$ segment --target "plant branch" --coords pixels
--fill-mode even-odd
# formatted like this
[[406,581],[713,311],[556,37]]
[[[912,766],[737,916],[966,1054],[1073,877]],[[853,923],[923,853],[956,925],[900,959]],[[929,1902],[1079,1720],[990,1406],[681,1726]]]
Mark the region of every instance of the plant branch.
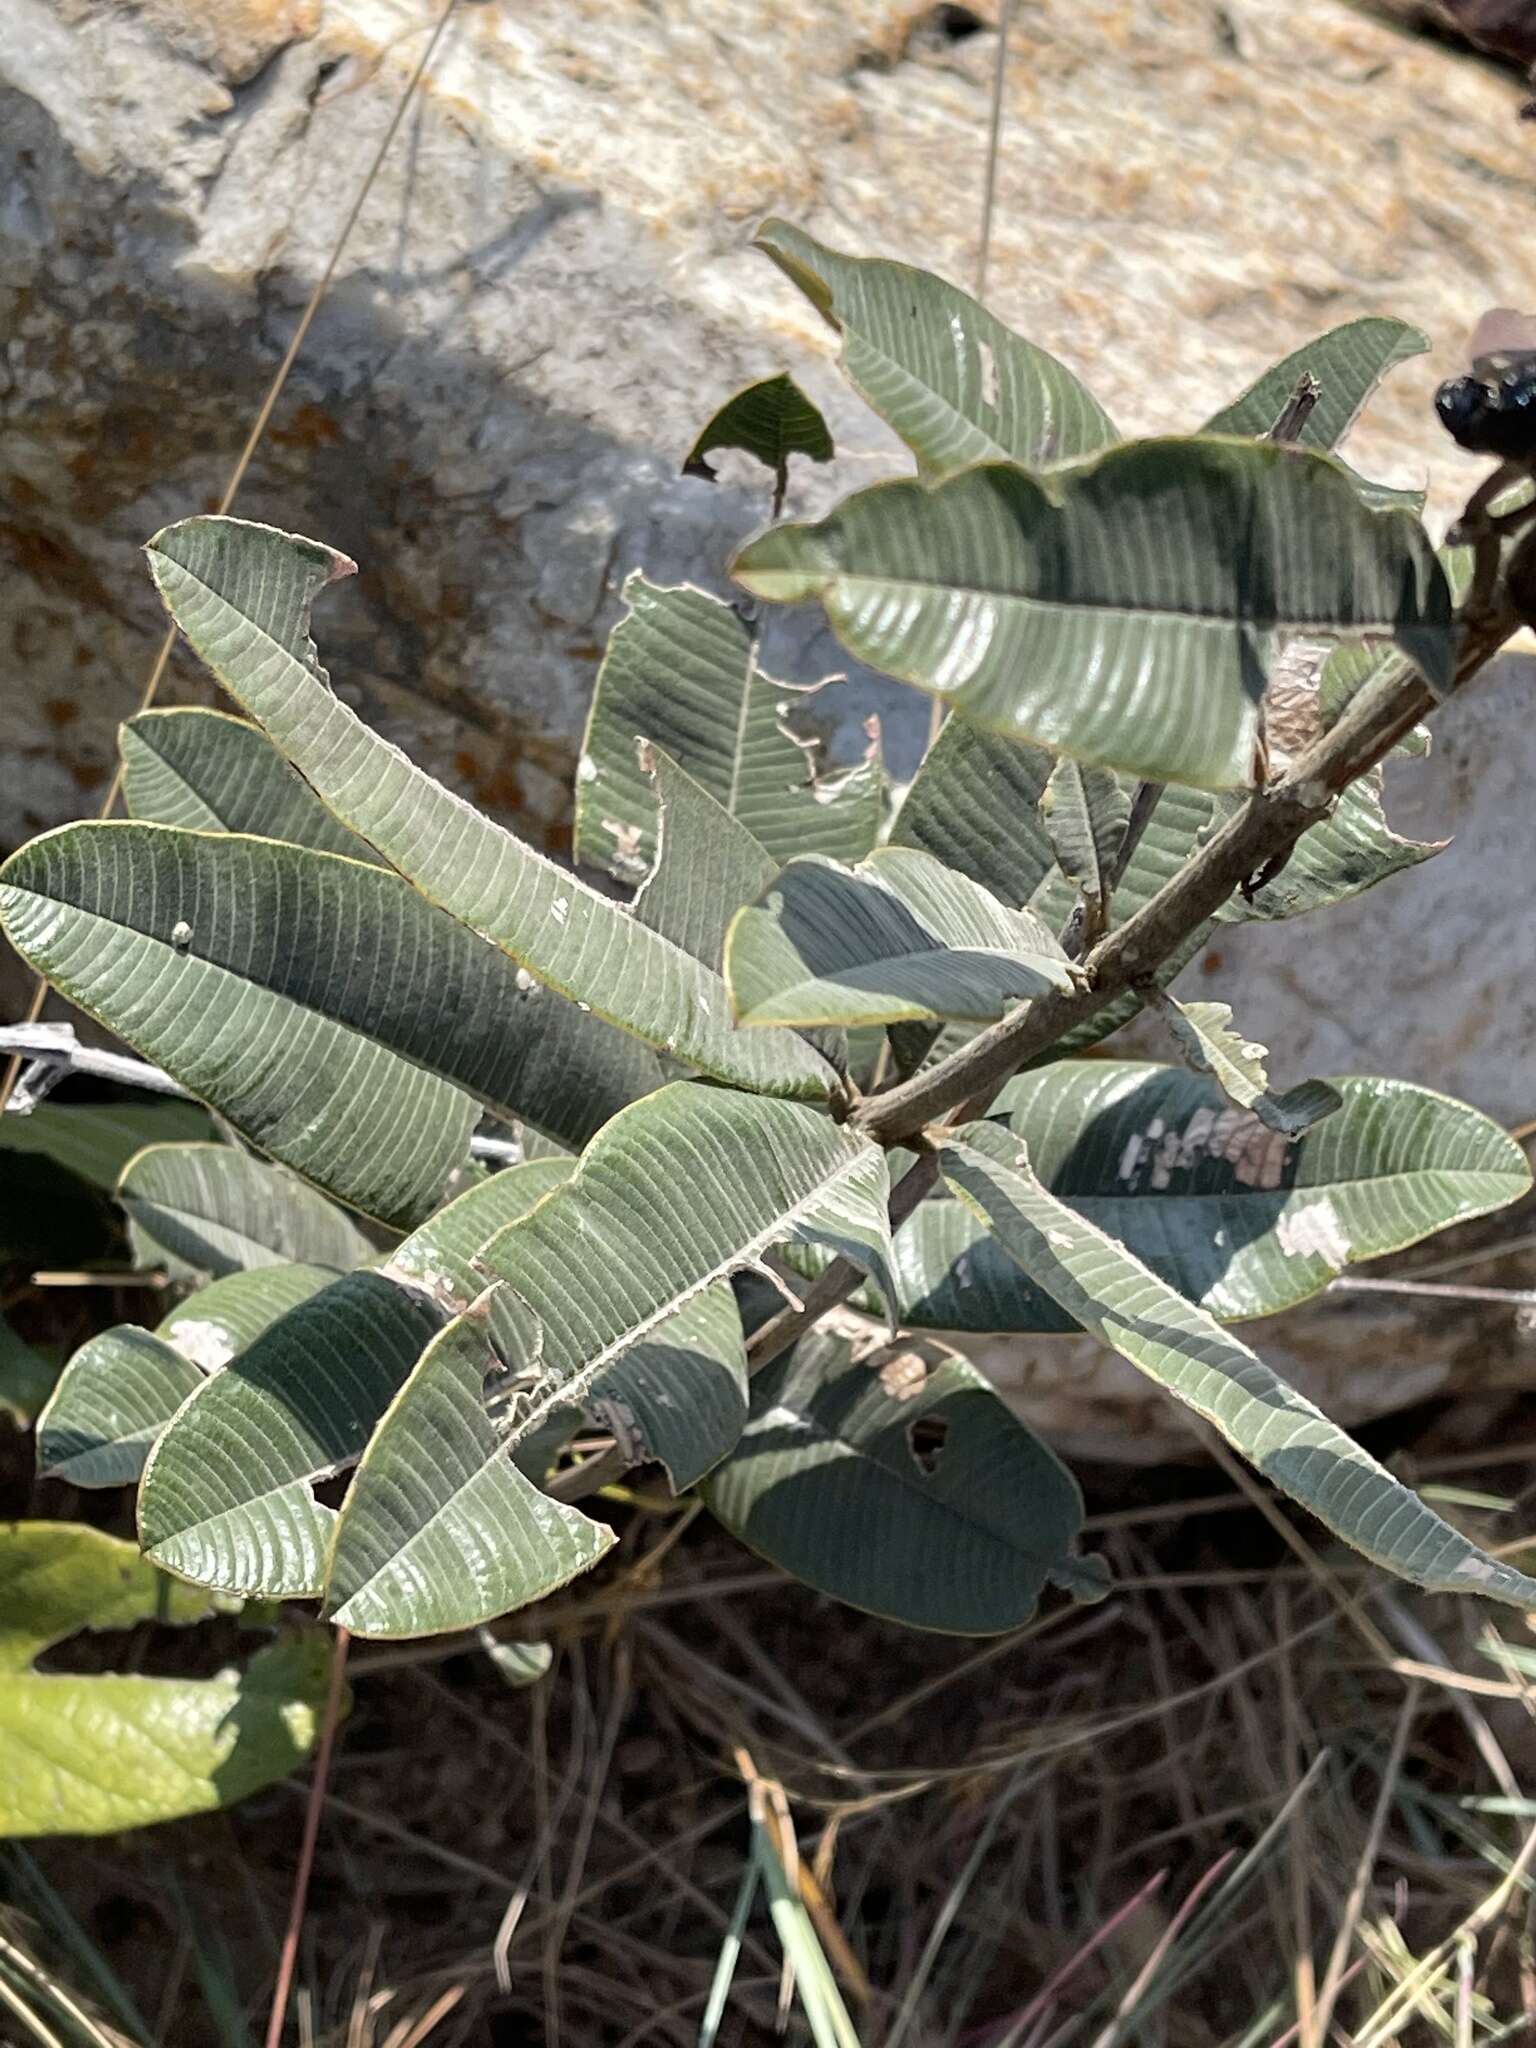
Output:
[[[1287,857],[1305,832],[1324,818],[1344,789],[1377,764],[1435,705],[1435,696],[1414,670],[1361,691],[1333,727],[1301,755],[1277,785],[1252,792],[1243,806],[1142,909],[1100,941],[1084,963],[1089,986],[1076,993],[1052,993],[1014,1010],[937,1065],[855,1108],[849,1121],[883,1146],[911,1142],[924,1128],[962,1106],[973,1115],[1015,1071],[1151,974],[1205,921],[1251,878]],[[1465,623],[1455,682],[1462,684],[1495,654],[1516,624],[1511,610],[1502,605]]]

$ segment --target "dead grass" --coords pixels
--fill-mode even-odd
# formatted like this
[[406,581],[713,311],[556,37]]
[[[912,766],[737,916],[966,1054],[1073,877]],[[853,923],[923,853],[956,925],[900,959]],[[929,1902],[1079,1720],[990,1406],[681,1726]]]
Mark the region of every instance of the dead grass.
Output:
[[[1242,1496],[1198,1509],[1175,1494],[1217,1496],[1226,1480],[1211,1469],[1183,1475],[1088,1474],[1120,1586],[1102,1607],[1054,1612],[1018,1636],[989,1642],[916,1636],[834,1606],[754,1564],[702,1519],[632,1513],[611,1565],[535,1617],[557,1650],[552,1675],[528,1691],[511,1691],[478,1645],[355,1646],[354,1690],[323,1825],[291,2039],[333,2048],[692,2045],[752,1847],[742,1756],[788,1800],[783,1849],[866,2048],[1229,2048],[1536,2039],[1532,1893],[1522,1862],[1536,1810],[1536,1731],[1523,1672],[1488,1655],[1491,1609],[1412,1595],[1333,1553],[1301,1557]],[[62,1909],[126,1987],[157,2048],[251,2039],[269,1986],[301,1824],[302,1783],[215,1817],[101,1842],[33,1844],[26,1921],[8,1937],[87,2006],[101,2001],[58,1937]],[[778,1931],[759,1898],[717,2039],[747,2045],[776,2039],[783,1963]],[[1492,1451],[1454,1484],[1513,1501],[1505,1512],[1451,1507],[1487,1542],[1509,1541],[1528,1525],[1522,1464]],[[1491,1443],[1536,1435],[1536,1403],[1490,1412]],[[1492,1617],[1517,1652],[1530,1644],[1519,1616]],[[1420,1436],[1421,1467],[1435,1470],[1433,1427]]]

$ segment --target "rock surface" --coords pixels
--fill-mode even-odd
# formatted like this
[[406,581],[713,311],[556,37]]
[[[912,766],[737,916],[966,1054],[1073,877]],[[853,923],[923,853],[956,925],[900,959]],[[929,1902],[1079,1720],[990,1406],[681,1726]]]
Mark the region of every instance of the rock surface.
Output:
[[[679,460],[718,401],[751,378],[792,369],[829,413],[841,451],[836,469],[797,480],[792,511],[895,466],[891,441],[840,385],[815,314],[746,242],[756,217],[778,211],[847,248],[894,254],[970,280],[996,38],[977,13],[872,0],[713,0],[707,8],[643,8],[632,0],[461,1],[365,204],[236,507],[343,547],[363,572],[328,600],[319,635],[340,688],[438,774],[552,848],[565,843],[569,778],[593,670],[627,570],[716,583],[727,546],[765,513],[762,488],[737,468],[720,487],[678,476]],[[135,704],[161,625],[137,547],[162,522],[214,504],[431,27],[425,0],[0,0],[0,657],[0,845],[97,805],[111,773],[115,725]],[[1078,368],[1129,430],[1190,426],[1308,334],[1368,311],[1400,313],[1436,338],[1381,394],[1349,452],[1368,473],[1429,487],[1435,518],[1449,516],[1479,472],[1434,425],[1429,399],[1488,303],[1536,304],[1536,130],[1519,124],[1517,79],[1331,0],[1040,0],[1015,12],[989,296],[999,313]],[[1440,860],[1323,922],[1228,934],[1200,985],[1277,1048],[1284,1075],[1368,1066],[1445,1086],[1512,1121],[1535,1116],[1536,924],[1527,914],[1536,741],[1530,665],[1514,662],[1446,717],[1436,759],[1394,769],[1400,826],[1458,841]],[[896,687],[857,677],[844,695],[847,732],[878,704],[896,768],[911,767],[927,707]],[[781,674],[845,666],[809,618],[775,621]],[[206,695],[178,655],[162,701]]]

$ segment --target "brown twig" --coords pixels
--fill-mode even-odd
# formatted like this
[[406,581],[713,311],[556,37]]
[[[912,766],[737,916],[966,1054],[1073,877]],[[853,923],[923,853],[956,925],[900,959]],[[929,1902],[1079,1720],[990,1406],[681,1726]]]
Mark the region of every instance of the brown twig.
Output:
[[265,2048],[279,2048],[295,1971],[299,1941],[302,1931],[322,1809],[325,1801],[350,1639],[347,1630],[337,1626],[323,1718],[312,1781],[308,1793],[299,1855],[265,2038]]

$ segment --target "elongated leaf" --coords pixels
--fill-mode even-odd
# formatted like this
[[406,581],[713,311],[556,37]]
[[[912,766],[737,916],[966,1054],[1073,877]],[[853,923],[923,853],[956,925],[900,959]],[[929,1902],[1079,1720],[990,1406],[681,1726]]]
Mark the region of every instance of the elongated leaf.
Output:
[[[1344,438],[1381,380],[1398,364],[1429,350],[1428,336],[1396,319],[1371,316],[1342,325],[1306,344],[1279,361],[1209,421],[1203,431],[1213,434],[1263,436],[1273,429],[1304,375],[1311,375],[1319,387],[1318,401],[1297,435],[1300,446],[1331,450]],[[1424,501],[1422,492],[1398,491],[1357,478],[1356,485],[1374,505],[1401,505],[1417,511]]]
[[206,1597],[179,1585],[140,1559],[134,1547],[89,1527],[60,1523],[21,1523],[0,1532],[0,1835],[99,1834],[226,1805],[298,1766],[313,1742],[328,1668],[327,1646],[319,1639],[281,1644],[258,1654],[246,1672],[204,1681],[40,1674],[30,1667],[42,1651],[84,1629],[123,1628],[145,1619],[185,1625],[212,1611]]
[[97,1188],[113,1193],[128,1161],[145,1147],[163,1143],[190,1143],[211,1138],[214,1129],[205,1109],[173,1098],[145,1102],[100,1104],[43,1102],[25,1116],[11,1115],[0,1122],[0,1146],[6,1151],[44,1155]]
[[628,611],[610,637],[590,712],[576,784],[575,848],[577,857],[632,883],[644,878],[656,856],[657,792],[639,763],[635,740],[644,737],[673,759],[781,864],[795,854],[816,853],[856,861],[874,845],[881,820],[882,775],[876,758],[838,778],[820,775],[816,743],[796,735],[789,720],[817,697],[817,689],[774,682],[756,668],[754,630],[736,609],[698,589],[657,587],[635,573],[623,587]]
[[71,1356],[39,1420],[37,1453],[39,1474],[85,1488],[119,1486],[138,1480],[151,1448],[178,1409],[209,1373],[222,1367],[295,1306],[329,1285],[335,1275],[322,1267],[266,1265],[257,1272],[233,1274],[199,1291],[164,1319],[155,1333],[132,1325],[114,1326],[91,1339]]
[[376,1249],[345,1213],[291,1173],[248,1156],[225,1144],[151,1145],[128,1161],[116,1193],[128,1216],[135,1259],[144,1266],[163,1266],[174,1278],[199,1278],[298,1263],[344,1271],[373,1261]]
[[1277,628],[1390,634],[1440,692],[1453,680],[1449,593],[1426,533],[1408,513],[1369,511],[1331,459],[1267,444],[1195,439],[1138,442],[1039,479],[1004,463],[973,467],[931,490],[907,481],[878,485],[852,496],[820,523],[775,528],[738,553],[732,572],[753,593],[780,603],[819,598],[836,633],[857,657],[939,696],[979,725],[1149,779],[1220,790],[1249,784],[1270,641]]
[[850,1604],[918,1628],[986,1635],[1027,1622],[1048,1582],[1089,1598],[1105,1589],[1102,1570],[1077,1554],[1083,1507],[1075,1481],[1044,1444],[1008,1410],[977,1370],[961,1360],[926,1361],[916,1352],[855,1362],[846,1341],[819,1331],[753,1379],[751,1417],[738,1448],[704,1487],[709,1509],[741,1540],[797,1577]]
[[[1237,895],[1218,913],[1222,922],[1266,921],[1299,915],[1354,895],[1439,853],[1448,842],[1419,842],[1403,838],[1390,830],[1383,807],[1381,770],[1377,768],[1345,789],[1329,818],[1303,835],[1281,873],[1255,892],[1251,900]],[[1228,814],[1231,799],[1216,799],[1216,821]]]
[[6,1416],[18,1431],[30,1428],[44,1405],[58,1378],[58,1369],[18,1335],[5,1318],[0,1316],[0,1415]]
[[[354,1462],[433,1334],[480,1293],[484,1278],[472,1264],[489,1238],[539,1202],[570,1170],[572,1162],[538,1161],[511,1168],[466,1192],[397,1248],[383,1271],[348,1274],[284,1315],[215,1378],[204,1383],[163,1432],[146,1467],[140,1494],[140,1536],[159,1561],[195,1582],[292,1597],[319,1593],[333,1512],[315,1501],[312,1482]],[[504,1333],[515,1342],[528,1322],[527,1312],[510,1303]]]
[[739,908],[757,897],[770,884],[779,866],[750,832],[662,750],[643,742],[659,800],[659,844],[655,867],[634,903],[636,917],[711,968],[719,971],[728,924]]
[[146,1555],[184,1579],[227,1592],[301,1598],[319,1594],[334,1511],[316,1501],[313,1483],[357,1459],[378,1419],[446,1317],[427,1297],[370,1271],[345,1275],[282,1318],[226,1369],[203,1380],[156,1441],[145,1466],[139,1494],[139,1531]]
[[327,1604],[338,1623],[363,1636],[422,1636],[473,1625],[542,1597],[590,1567],[614,1541],[611,1530],[545,1495],[518,1469],[484,1407],[483,1384],[498,1362],[489,1337],[489,1296],[476,1309],[458,1318],[428,1347],[363,1456],[338,1523],[329,1568]]
[[102,1332],[73,1354],[39,1423],[38,1462],[40,1476],[61,1479],[85,1488],[125,1485],[137,1481],[151,1448],[173,1414],[203,1381],[204,1372],[159,1336],[134,1325],[119,1325]]
[[588,888],[439,785],[363,724],[333,693],[308,635],[309,609],[318,592],[353,566],[333,551],[272,529],[226,519],[198,518],[161,531],[148,550],[160,594],[193,647],[332,810],[426,896],[558,993],[587,1004],[595,1015],[718,1079],[775,1093],[821,1100],[835,1090],[835,1076],[817,1054],[789,1033],[769,1041],[732,1032],[718,976],[635,921],[624,907]]
[[880,1149],[812,1110],[676,1082],[618,1115],[591,1143],[570,1180],[487,1245],[482,1264],[513,1287],[542,1325],[548,1406],[583,1398],[600,1373],[713,1283],[758,1262],[774,1244],[822,1243],[879,1275],[888,1271],[887,1169]]
[[[994,1112],[1029,1150],[1034,1169],[1052,1193],[1127,1247],[1168,1284],[1224,1322],[1277,1313],[1314,1295],[1348,1264],[1377,1258],[1519,1199],[1530,1186],[1530,1170],[1520,1150],[1493,1121],[1446,1097],[1398,1080],[1336,1079],[1344,1107],[1294,1143],[1267,1129],[1251,1113],[1231,1108],[1211,1081],[1176,1067],[1098,1060],[1056,1063],[1009,1082]],[[895,1261],[908,1324],[969,1331],[1049,1332],[1073,1328],[1063,1311],[1016,1267],[963,1204],[935,1195],[895,1234]]]
[[981,1216],[1005,1250],[1079,1323],[1211,1424],[1266,1477],[1368,1557],[1414,1583],[1438,1590],[1477,1592],[1526,1607],[1536,1604],[1536,1580],[1488,1556],[1453,1529],[1211,1317],[1173,1291],[1118,1243],[1054,1197],[1033,1173],[1019,1140],[991,1125],[970,1125],[942,1154],[942,1170],[951,1188]]
[[[222,1112],[248,1140],[368,1214],[405,1225],[431,1212],[467,1151],[476,1111],[468,1096],[357,1031],[307,1006],[281,986],[289,970],[335,971],[335,954],[320,962],[309,953],[303,925],[247,924],[230,893],[197,901],[191,891],[195,851],[262,845],[118,822],[65,828],[32,841],[0,868],[0,923],[17,949],[73,1001]],[[260,986],[244,968],[270,961],[278,987]],[[389,879],[357,864],[341,863],[351,875]]]
[[[299,1034],[317,1018],[461,1087],[504,1117],[527,1120],[561,1142],[580,1145],[614,1110],[660,1083],[659,1064],[636,1040],[533,987],[507,957],[434,908],[400,877],[375,867],[265,839],[118,823],[77,828],[68,878],[52,871],[55,954],[71,921],[59,906],[85,913],[85,931],[101,922],[161,943],[150,950],[213,968],[223,1004],[275,1001]],[[103,998],[121,1009],[133,992],[109,987]],[[226,1013],[215,1001],[204,1030],[218,1030]],[[295,1060],[293,1086],[309,1078]]]
[[1065,365],[1008,329],[966,294],[933,275],[903,264],[841,255],[785,221],[770,219],[760,227],[755,243],[795,283],[843,338],[841,366],[856,390],[913,450],[926,477],[940,478],[976,462],[1004,456],[1029,466],[1080,457],[1114,441],[1116,430],[1101,406]]
[[1221,1003],[1180,1003],[1165,993],[1159,996],[1157,1007],[1186,1058],[1197,1071],[1210,1074],[1229,1101],[1254,1112],[1262,1124],[1288,1138],[1296,1138],[1343,1106],[1343,1098],[1328,1084],[1316,1081],[1303,1082],[1279,1097],[1271,1093],[1265,1061],[1266,1047],[1243,1038],[1233,1027],[1231,1006]]
[[1041,816],[1061,874],[1083,893],[1093,930],[1102,928],[1113,886],[1115,868],[1130,817],[1131,794],[1114,772],[1062,757],[1053,769],[1040,798]]
[[252,834],[376,864],[378,857],[369,846],[342,827],[262,733],[242,719],[198,706],[142,712],[122,725],[119,736],[125,809],[133,819],[196,830]]
[[1013,1002],[1074,984],[1055,935],[1028,912],[1009,910],[976,884],[915,849],[879,849],[855,870],[817,859],[793,860],[759,902],[738,912],[727,940],[725,970],[735,1012],[742,1024],[855,1024],[950,1018],[980,1022],[1000,1017]]
[[719,449],[741,449],[782,478],[790,457],[797,454],[821,464],[831,460],[835,449],[824,417],[791,376],[781,374],[750,385],[729,398],[701,431],[683,465],[684,473],[714,481],[715,473],[705,458]]

